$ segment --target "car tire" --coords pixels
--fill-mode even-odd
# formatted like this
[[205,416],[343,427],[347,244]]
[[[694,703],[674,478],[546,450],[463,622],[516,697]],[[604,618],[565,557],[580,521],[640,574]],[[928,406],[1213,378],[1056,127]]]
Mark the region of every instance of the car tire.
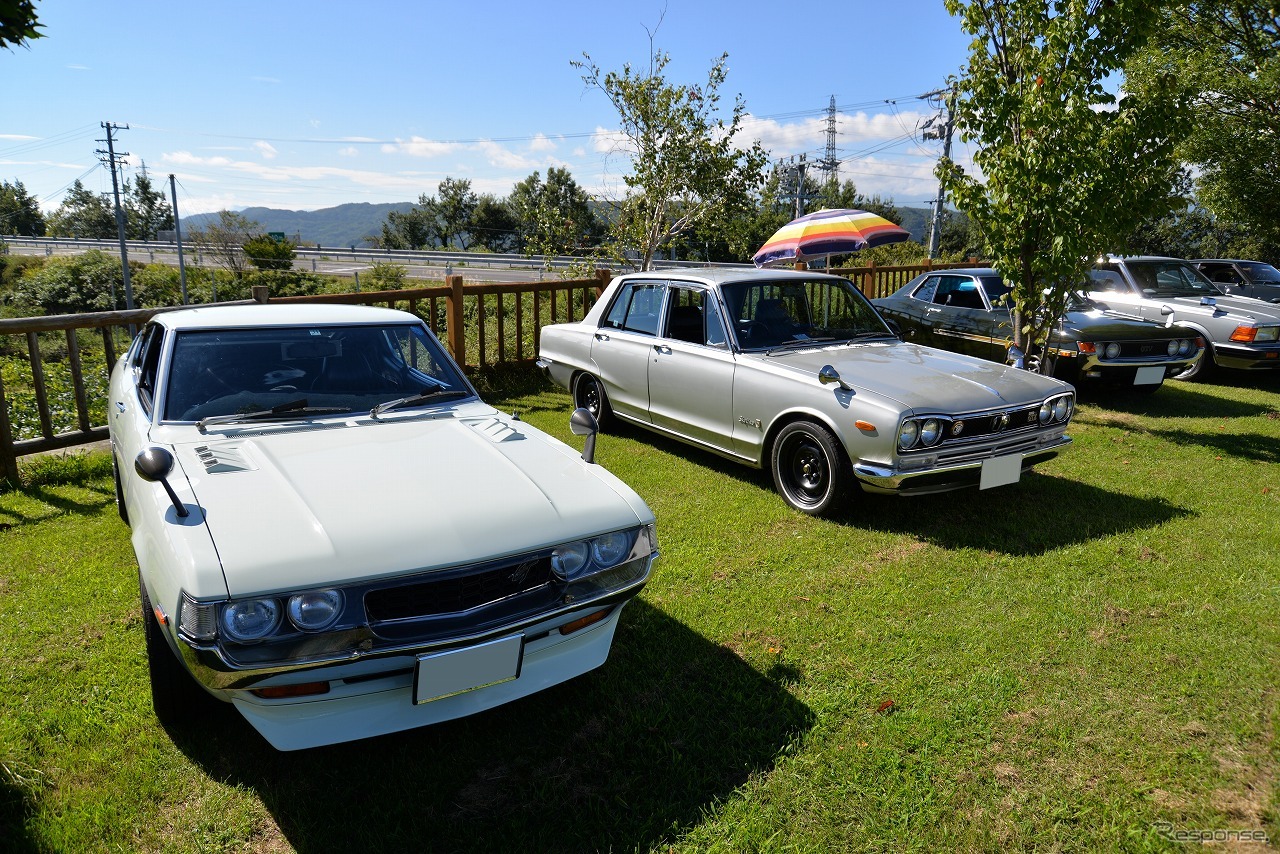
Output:
[[118,461],[113,453],[112,457],[113,463],[113,474],[116,504],[119,517],[126,526],[130,525],[127,508],[123,494],[119,467]]
[[1212,345],[1207,343],[1205,351],[1200,360],[1170,378],[1187,381],[1192,380],[1206,380],[1216,368],[1216,362],[1214,361]]
[[779,432],[771,447],[771,469],[775,487],[786,503],[794,509],[813,516],[829,516],[841,507],[850,487],[852,476],[848,458],[835,436],[825,427],[809,421],[798,421],[787,425]]
[[139,578],[145,644],[153,709],[158,720],[167,728],[199,718],[213,707],[214,699],[200,687],[178,659],[165,638],[155,615],[145,586]]
[[575,408],[586,408],[595,418],[599,427],[603,429],[611,424],[612,418],[611,408],[603,385],[599,379],[588,373],[581,373],[577,378],[574,384],[574,391],[573,395]]

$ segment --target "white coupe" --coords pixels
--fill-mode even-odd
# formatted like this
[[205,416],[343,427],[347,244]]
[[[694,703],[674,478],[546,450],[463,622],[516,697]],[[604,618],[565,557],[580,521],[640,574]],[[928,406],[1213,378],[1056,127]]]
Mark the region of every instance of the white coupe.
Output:
[[573,431],[587,436],[584,454],[484,403],[421,319],[388,309],[316,305],[192,308],[159,314],[141,330],[111,373],[109,415],[120,514],[130,524],[138,565],[153,705],[162,723],[180,723],[213,697],[229,702],[276,748],[288,751],[383,734],[463,716],[523,697],[598,667],[606,660],[621,610],[647,581],[657,552],[653,514],[636,493],[592,461],[596,424],[587,412],[573,413]]

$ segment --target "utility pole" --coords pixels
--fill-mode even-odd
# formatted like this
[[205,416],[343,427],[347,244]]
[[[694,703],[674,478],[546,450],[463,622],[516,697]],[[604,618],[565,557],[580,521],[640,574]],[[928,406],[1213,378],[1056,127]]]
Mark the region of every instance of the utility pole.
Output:
[[[129,311],[134,309],[133,295],[127,253],[126,228],[125,214],[121,205],[117,171],[117,155],[114,150],[112,131],[122,129],[129,129],[128,125],[121,126],[106,122],[100,123],[106,132],[106,140],[96,140],[107,144],[107,151],[97,150],[99,156],[106,155],[112,178],[115,214],[119,238],[126,306]],[[118,157],[128,157],[128,152],[122,152]]]
[[[944,143],[942,157],[949,160],[954,126],[954,109],[957,92],[954,83],[950,90],[937,90],[923,97],[938,96],[947,91],[947,98],[942,108],[946,114],[940,126],[925,131],[923,139],[942,139]],[[940,179],[936,200],[934,200],[928,245],[928,258],[935,259],[939,251],[941,222],[945,200],[944,188]]]
[[180,278],[181,299],[183,305],[188,304],[188,299],[181,229],[177,203],[175,175],[171,173],[169,177],[171,192],[172,208],[177,245],[178,263]]
[[801,153],[795,172],[796,179],[795,202],[795,218],[798,218],[805,213],[805,191],[806,187],[805,182],[805,176],[807,165],[807,156]]
[[839,162],[836,149],[837,125],[835,96],[831,95],[829,103],[827,121],[825,157],[818,163],[819,167],[827,174],[827,182],[832,192],[833,197],[839,190]]

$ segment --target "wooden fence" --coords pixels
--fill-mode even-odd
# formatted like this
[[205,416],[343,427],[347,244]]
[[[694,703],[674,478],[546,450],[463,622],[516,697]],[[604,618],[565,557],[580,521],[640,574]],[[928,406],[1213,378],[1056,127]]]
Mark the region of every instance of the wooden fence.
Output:
[[[106,383],[113,363],[129,344],[135,331],[154,315],[180,306],[100,313],[0,319],[0,369],[0,387],[0,479],[18,480],[17,459],[28,454],[65,448],[106,438]],[[572,281],[465,285],[461,275],[448,276],[443,286],[388,291],[268,298],[264,290],[255,294],[256,301],[275,303],[308,302],[378,305],[402,309],[421,317],[463,366],[473,368],[535,360],[542,326],[576,320],[586,316],[612,275],[602,270],[593,278]],[[870,297],[884,296],[923,271],[956,265],[926,265],[845,268],[832,270],[854,281]],[[51,374],[57,374],[58,383],[50,383]]]

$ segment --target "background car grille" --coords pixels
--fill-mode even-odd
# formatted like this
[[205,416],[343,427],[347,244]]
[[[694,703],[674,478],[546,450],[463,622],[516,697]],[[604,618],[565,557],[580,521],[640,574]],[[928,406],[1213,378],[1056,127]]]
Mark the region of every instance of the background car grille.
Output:
[[551,582],[552,576],[549,556],[476,572],[369,591],[364,599],[367,616],[371,623],[458,613],[543,587]]
[[1126,341],[1115,342],[1120,344],[1120,354],[1118,359],[1154,359],[1165,360],[1169,358],[1167,347],[1169,339],[1160,340]]

